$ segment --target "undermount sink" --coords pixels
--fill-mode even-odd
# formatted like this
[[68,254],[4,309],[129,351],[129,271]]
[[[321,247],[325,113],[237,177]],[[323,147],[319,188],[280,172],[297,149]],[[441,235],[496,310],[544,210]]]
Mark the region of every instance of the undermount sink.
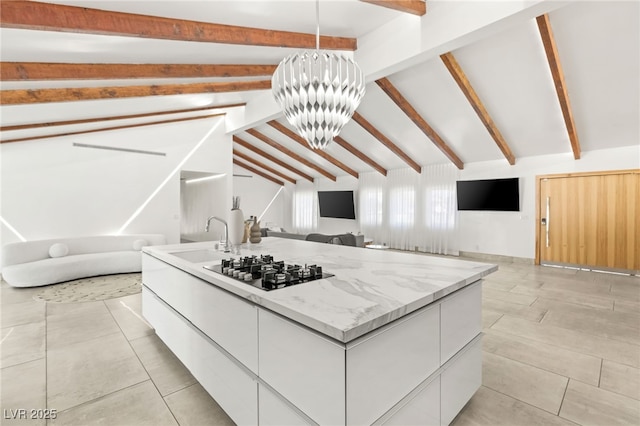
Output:
[[217,250],[211,249],[200,249],[196,250],[192,250],[175,252],[168,253],[172,255],[191,262],[197,263],[210,261],[219,260],[221,252]]

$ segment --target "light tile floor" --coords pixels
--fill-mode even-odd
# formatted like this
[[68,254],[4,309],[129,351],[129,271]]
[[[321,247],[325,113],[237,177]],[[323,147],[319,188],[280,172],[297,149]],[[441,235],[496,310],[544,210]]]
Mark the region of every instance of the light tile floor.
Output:
[[[486,278],[483,297],[484,354],[482,387],[453,422],[456,426],[471,425],[587,425],[640,424],[640,278],[503,262],[499,271]],[[1,326],[0,363],[1,425],[33,425],[227,425],[233,423],[142,319],[140,294],[106,301],[66,304],[44,303],[31,299],[38,289],[15,289],[2,282],[0,289]],[[41,419],[11,420],[18,409],[41,409],[45,407],[58,410],[57,419],[47,422]]]

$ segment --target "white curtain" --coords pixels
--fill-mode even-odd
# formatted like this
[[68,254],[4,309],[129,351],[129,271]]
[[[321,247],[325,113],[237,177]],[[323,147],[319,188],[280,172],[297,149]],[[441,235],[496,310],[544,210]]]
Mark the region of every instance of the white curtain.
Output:
[[299,181],[296,185],[293,193],[292,202],[293,207],[292,218],[292,223],[294,228],[294,232],[299,233],[311,233],[317,230],[318,219],[317,190],[314,184]]
[[386,178],[376,172],[359,174],[359,205],[358,214],[361,232],[368,238],[372,238],[375,244],[386,244],[392,248],[407,250],[418,250],[432,253],[458,255],[458,234],[456,196],[456,182],[459,172],[452,164],[424,166],[420,175],[412,169],[390,170]]
[[361,233],[366,237],[373,239],[374,243],[381,244],[387,241],[387,229],[384,224],[385,218],[385,207],[386,178],[378,172],[359,173],[359,183],[358,198],[359,202],[358,209],[358,215]]
[[405,250],[415,250],[417,240],[416,229],[419,222],[418,203],[420,176],[415,170],[411,169],[389,170],[387,177],[387,189],[388,193],[387,200],[388,219],[387,223],[388,229],[388,243],[390,247]]
[[422,208],[420,229],[418,233],[419,239],[416,244],[420,250],[432,253],[455,255],[459,255],[458,218],[456,195],[456,181],[459,177],[459,170],[452,164],[437,164],[423,167],[421,177],[421,190]]

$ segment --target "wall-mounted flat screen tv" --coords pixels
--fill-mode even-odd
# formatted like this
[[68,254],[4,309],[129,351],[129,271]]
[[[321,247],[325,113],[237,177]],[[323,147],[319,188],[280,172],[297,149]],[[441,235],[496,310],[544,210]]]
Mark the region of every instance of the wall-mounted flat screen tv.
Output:
[[354,198],[353,191],[318,191],[318,196],[320,217],[327,218],[355,219]]
[[519,178],[508,178],[506,179],[495,179],[483,180],[461,181],[456,181],[457,191],[457,202],[459,211],[471,210],[480,211],[520,211],[519,194]]

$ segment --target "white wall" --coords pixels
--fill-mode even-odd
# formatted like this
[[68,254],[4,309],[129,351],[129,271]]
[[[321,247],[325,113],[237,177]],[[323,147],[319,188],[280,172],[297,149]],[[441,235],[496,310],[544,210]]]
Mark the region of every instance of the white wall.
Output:
[[640,146],[584,152],[580,160],[574,160],[572,154],[553,155],[519,158],[514,166],[509,166],[506,160],[472,163],[467,163],[460,173],[460,180],[520,177],[520,190],[521,212],[481,212],[463,211],[459,213],[460,251],[485,253],[534,259],[535,255],[535,176],[547,174],[596,171],[631,169],[640,168]]
[[[0,214],[5,221],[27,240],[88,235],[105,235],[117,233],[128,222],[121,233],[163,233],[171,243],[179,241],[180,223],[180,169],[227,174],[226,185],[228,195],[223,197],[227,212],[231,206],[231,137],[225,134],[223,118],[207,119],[24,142],[9,143],[0,145],[1,183],[1,199]],[[108,150],[73,147],[73,142],[163,152],[166,156],[148,155]],[[19,240],[18,236],[3,223],[0,234],[0,245]],[[138,216],[130,220],[140,208]]]
[[[519,158],[514,166],[510,166],[505,160],[471,163],[466,163],[464,169],[460,173],[460,180],[467,180],[515,177],[520,177],[520,190],[521,212],[481,212],[465,211],[459,212],[459,241],[460,251],[481,253],[533,259],[535,255],[535,176],[546,174],[631,169],[640,168],[640,146],[633,146],[603,150],[583,152],[581,160],[574,160],[572,153],[553,155]],[[359,233],[359,225],[357,221],[319,218],[318,232],[330,234],[346,232]],[[358,190],[358,181],[351,177],[340,177],[336,183],[324,178],[316,181],[316,190]]]
[[[327,218],[318,217],[318,227],[317,232],[325,234],[338,234],[349,233],[358,234],[360,231],[359,220]],[[358,218],[358,180],[351,176],[343,176],[337,178],[336,183],[326,178],[316,179],[316,187],[317,191],[333,191],[354,190],[354,200],[356,215]]]

